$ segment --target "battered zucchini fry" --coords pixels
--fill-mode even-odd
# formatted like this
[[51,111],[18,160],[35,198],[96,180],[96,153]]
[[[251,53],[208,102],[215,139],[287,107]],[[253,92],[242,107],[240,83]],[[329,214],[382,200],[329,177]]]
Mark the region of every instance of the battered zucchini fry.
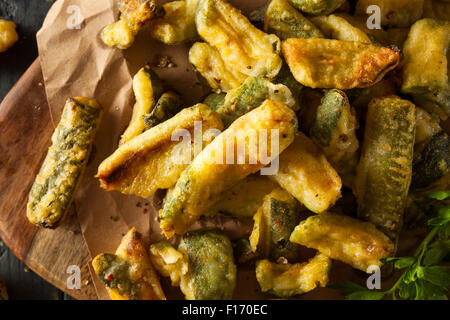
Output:
[[396,94],[398,86],[395,80],[391,77],[386,77],[374,85],[369,87],[363,88],[356,88],[346,91],[350,101],[351,106],[358,108],[367,108],[370,102],[374,98],[379,98]]
[[154,270],[149,258],[149,256],[139,234],[132,227],[123,238],[115,254],[107,253],[100,254],[95,257],[92,263],[95,272],[99,278],[104,284],[112,300],[165,300],[166,298],[160,284],[159,279]]
[[[160,224],[163,234],[169,239],[175,234],[181,234],[219,199],[221,192],[229,188],[247,176],[258,171],[273,160],[293,141],[297,126],[297,119],[294,112],[281,102],[266,100],[261,106],[241,117],[204,149],[183,172],[174,188],[168,192],[163,208],[160,214]],[[278,132],[279,140],[273,135]]]
[[253,230],[250,236],[250,244],[253,252],[256,252],[260,259],[268,259],[276,262],[279,258],[283,257],[290,262],[294,262],[298,261],[300,252],[300,247],[296,244],[290,242],[289,238],[292,232],[300,220],[300,207],[297,201],[287,192],[280,188],[276,188],[269,194],[264,197],[263,203],[254,216],[254,223]]
[[[204,104],[198,104],[192,107],[184,109],[174,117],[152,128],[121,146],[109,157],[100,164],[97,176],[100,180],[101,186],[107,190],[117,190],[125,194],[133,194],[144,198],[152,195],[159,189],[166,189],[174,186],[181,173],[191,161],[192,153],[195,149],[191,147],[191,137],[186,141],[179,141],[173,137],[181,130],[187,130],[193,136],[196,121],[201,122],[203,130],[214,129],[222,130],[223,126],[219,116]],[[208,144],[213,137],[203,135],[204,144]]]
[[381,11],[381,26],[398,27],[408,27],[421,18],[423,11],[423,3],[430,0],[358,0],[356,7],[356,15],[367,16],[367,7],[374,5],[378,6]]
[[213,110],[215,111],[219,109],[223,104],[225,100],[226,94],[224,93],[211,93],[211,94],[207,96],[203,102],[205,104]]
[[248,76],[227,65],[223,60],[218,50],[206,43],[202,43],[196,42],[191,48],[189,52],[189,61],[194,67],[207,81],[211,88],[215,89],[219,89],[226,92],[241,85]]
[[150,249],[152,260],[163,275],[171,277],[172,285],[179,285],[187,300],[227,300],[232,298],[236,281],[236,267],[234,263],[233,251],[230,241],[221,231],[214,229],[206,229],[190,232],[185,234],[177,250],[165,242],[154,245]]
[[162,83],[158,76],[151,70],[149,66],[145,66],[133,77],[133,88],[136,99],[136,103],[134,107],[131,121],[124,133],[122,135],[119,145],[126,143],[146,130],[146,126],[143,117],[152,111],[163,92],[163,88]]
[[378,260],[391,256],[394,252],[394,246],[391,240],[371,223],[359,221],[348,216],[329,213],[323,213],[323,214],[312,216],[301,222],[295,229],[290,238],[290,241],[315,249],[329,258],[338,260],[348,264],[357,269],[367,272],[368,267],[372,265],[380,266],[383,264]]
[[145,131],[171,118],[177,114],[183,107],[183,102],[178,94],[169,91],[163,94],[162,94],[152,111],[148,114],[144,115],[143,118],[145,126]]
[[309,14],[316,15],[325,15],[329,14],[337,9],[344,4],[345,0],[288,0],[292,5],[299,10]]
[[438,105],[438,109],[430,110],[438,113],[442,118],[447,118],[450,114],[450,88],[448,74],[448,49],[450,42],[450,21],[427,19],[421,19],[412,26],[409,34],[404,46],[405,64],[403,71],[403,79],[402,92],[413,95],[418,103],[418,104],[425,108],[429,105],[423,102],[431,102]]
[[256,277],[262,291],[271,293],[279,297],[285,298],[305,293],[314,290],[317,286],[324,287],[328,284],[328,274],[331,267],[331,260],[324,255],[319,253],[308,261],[304,263],[288,264],[278,264],[265,260],[261,260],[256,263]]
[[396,242],[402,226],[402,218],[412,174],[412,166],[415,132],[415,105],[396,96],[381,98],[376,98],[369,104],[361,156],[358,166],[353,191],[358,201],[358,215],[361,219],[370,221],[378,228]]
[[311,22],[315,24],[325,36],[320,37],[323,38],[325,37],[345,41],[356,41],[366,43],[372,43],[368,35],[362,30],[354,26],[350,23],[344,18],[340,16],[336,15],[331,15],[327,16],[320,16],[311,18]]
[[300,83],[296,81],[291,72],[288,65],[283,61],[283,65],[277,76],[271,81],[276,84],[282,84],[289,88],[293,97],[295,101],[295,105],[292,107],[295,112],[299,111],[302,105],[301,103],[303,95],[302,96],[303,91],[303,87]]
[[187,0],[185,1],[174,1],[164,4],[163,6],[165,13],[163,17],[153,20],[150,24],[150,28],[152,37],[166,44],[172,45],[192,41],[198,38],[195,22],[195,13],[198,0]]
[[318,213],[324,212],[340,198],[342,185],[340,177],[327,160],[325,156],[319,148],[308,138],[303,133],[298,132],[293,143],[280,156],[280,166],[277,174],[269,176],[307,208],[312,211]]
[[68,99],[65,105],[61,119],[52,136],[52,142],[45,159],[30,191],[27,207],[27,218],[32,223],[47,228],[54,228],[62,220],[69,208],[86,166],[102,114],[102,110],[98,103],[93,99],[78,97]]
[[299,105],[296,104],[296,101],[293,97],[291,92],[288,87],[282,84],[274,84],[266,79],[258,77],[257,78],[249,77],[241,86],[233,90],[229,91],[225,97],[224,103],[214,110],[219,113],[226,128],[227,127],[241,116],[258,107],[267,99],[282,102],[295,111],[299,109]]
[[324,37],[318,28],[293,7],[288,2],[288,0],[272,0],[266,11],[264,21],[264,29],[266,32],[275,34],[282,40],[290,38],[322,38]]
[[277,187],[277,184],[265,176],[256,174],[249,176],[235,184],[234,186],[229,189],[223,191],[220,196],[219,200],[204,214],[209,216],[218,214],[229,215],[241,218],[252,217],[261,205],[262,205],[264,197]]
[[0,20],[0,52],[3,52],[7,50],[14,45],[17,41],[19,37],[16,31],[16,26],[14,22],[1,19]]
[[370,86],[381,80],[387,72],[395,68],[399,62],[400,54],[398,50],[381,46],[357,42],[323,39],[289,39],[282,42],[282,52],[296,80],[302,84],[314,88],[326,88],[347,89]]
[[249,20],[236,9],[224,0],[199,0],[196,15],[196,23],[198,32],[201,37],[212,46],[218,50],[224,62],[235,70],[252,77],[263,77],[272,78],[277,75],[282,65],[282,61],[279,55],[280,47],[280,41],[278,37],[274,35],[269,35],[261,31],[251,24]]
[[101,33],[101,38],[105,44],[111,47],[116,47],[120,49],[127,49],[132,45],[138,32],[149,23],[150,20],[163,16],[165,13],[163,8],[157,4],[156,0],[119,0],[120,20],[109,25],[104,28]]
[[431,187],[448,173],[450,168],[450,139],[444,131],[441,131],[434,135],[429,143],[425,147],[421,153],[414,157],[413,166],[413,172],[411,184],[411,190],[422,189]]
[[359,126],[353,111],[351,108],[347,97],[343,91],[333,89],[328,91],[322,99],[321,103],[318,107],[315,120],[310,131],[310,135],[313,141],[321,147],[328,160],[340,175],[345,185],[351,188],[358,160],[358,156],[357,151],[359,147],[359,143],[356,136],[356,130]]
[[434,114],[431,114],[422,109],[416,106],[416,129],[415,136],[414,157],[421,153],[424,149],[430,142],[434,136],[442,131],[442,129],[439,124],[440,120],[438,116]]

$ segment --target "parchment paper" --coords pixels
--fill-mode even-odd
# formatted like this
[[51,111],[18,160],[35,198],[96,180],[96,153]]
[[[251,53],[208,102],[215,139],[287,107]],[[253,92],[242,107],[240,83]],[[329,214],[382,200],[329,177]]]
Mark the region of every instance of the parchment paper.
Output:
[[[133,225],[150,242],[157,242],[161,237],[155,206],[160,204],[160,197],[146,199],[123,195],[118,192],[107,192],[100,188],[98,180],[94,178],[99,164],[115,150],[120,136],[130,121],[134,98],[132,90],[132,76],[148,62],[164,82],[166,90],[173,89],[181,94],[187,107],[200,101],[210,90],[191,68],[187,58],[190,45],[167,46],[152,39],[145,30],[139,34],[134,45],[126,51],[108,47],[102,43],[99,34],[104,26],[116,20],[119,14],[115,0],[58,0],[51,8],[37,37],[40,57],[47,97],[54,126],[58,123],[64,103],[68,97],[80,96],[93,97],[104,107],[104,116],[94,144],[94,150],[81,185],[76,195],[75,204],[80,224],[91,258],[102,252],[114,252],[124,234]],[[238,223],[233,219],[212,218],[203,220],[192,227],[216,225],[226,230],[229,235],[234,238],[249,233],[251,226],[251,220]],[[264,3],[265,0],[253,1],[230,1],[246,12]],[[176,68],[159,68],[155,67],[160,56],[169,56]],[[92,274],[99,298],[108,299],[106,292],[96,276]],[[179,289],[167,288],[168,298]],[[77,18],[81,18],[80,28],[73,28]],[[254,292],[256,282],[250,288]],[[173,298],[180,298],[179,293]]]

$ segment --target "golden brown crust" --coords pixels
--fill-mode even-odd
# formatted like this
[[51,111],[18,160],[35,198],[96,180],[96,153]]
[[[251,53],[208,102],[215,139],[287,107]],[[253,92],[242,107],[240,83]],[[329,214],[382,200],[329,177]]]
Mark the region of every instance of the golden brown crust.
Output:
[[396,67],[399,63],[400,53],[397,48],[391,48],[357,42],[344,41],[324,39],[306,39],[288,39],[282,42],[282,53],[286,60],[296,80],[302,84],[314,88],[326,88],[349,89],[357,87],[365,87],[370,86],[381,80],[386,73]]

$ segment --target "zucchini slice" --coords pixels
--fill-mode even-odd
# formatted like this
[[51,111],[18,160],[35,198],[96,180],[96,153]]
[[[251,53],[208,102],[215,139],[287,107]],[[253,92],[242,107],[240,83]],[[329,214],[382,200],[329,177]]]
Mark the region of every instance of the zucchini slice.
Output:
[[389,0],[358,0],[356,7],[356,15],[362,16],[367,19],[368,14],[366,13],[368,6],[376,5],[380,10],[381,25],[391,27],[409,27],[416,21],[422,17],[423,9],[423,3],[430,0],[397,0],[393,1]]
[[166,44],[172,45],[184,43],[195,40],[199,37],[196,29],[195,20],[195,13],[198,0],[184,0],[182,1],[174,1],[164,4],[163,7],[165,13],[162,17],[152,20],[150,24],[150,32],[152,37]]
[[159,279],[154,270],[143,242],[139,235],[133,227],[123,238],[115,254],[109,253],[103,253],[96,256],[92,262],[93,267],[96,274],[106,287],[111,299],[116,300],[166,300],[165,296],[160,284]]
[[280,49],[280,40],[276,35],[272,35],[267,34],[253,26],[247,18],[237,9],[224,0],[200,0],[197,6],[196,19],[197,30],[199,34],[208,44],[217,49],[226,65],[232,69],[248,76],[273,78],[277,75],[282,65],[282,61],[279,55]]
[[326,92],[317,110],[316,117],[311,129],[310,134],[313,141],[321,147],[330,163],[340,175],[345,185],[351,188],[358,160],[357,152],[359,147],[359,143],[356,136],[356,130],[358,127],[358,123],[354,114],[354,110],[351,109],[348,99],[344,92],[336,89],[333,89]]
[[341,196],[341,189],[342,185],[340,177],[335,170],[330,164],[321,150],[308,138],[303,133],[298,132],[293,143],[280,155],[279,162],[279,169],[277,173],[269,177],[278,183],[284,189],[297,199],[302,204],[311,211],[318,213],[324,212],[336,202]]
[[221,56],[220,52],[215,48],[206,43],[195,42],[189,52],[189,63],[200,73],[203,78],[205,78],[211,88],[220,90],[226,92],[240,86],[247,79],[247,75],[236,70],[231,66],[227,65]]
[[169,91],[163,94],[162,94],[152,111],[148,114],[143,115],[145,127],[144,131],[149,129],[171,118],[177,114],[183,107],[183,102],[178,94]]
[[277,187],[277,184],[265,176],[256,174],[246,177],[245,179],[240,181],[230,188],[223,191],[220,196],[219,200],[204,214],[209,216],[219,214],[228,215],[240,218],[251,218],[262,204],[264,197]]
[[[450,114],[450,88],[448,70],[448,50],[450,42],[450,21],[430,19],[423,19],[418,21],[412,26],[404,46],[405,65],[403,69],[403,77],[402,92],[413,96],[419,105],[431,112],[436,112],[445,120]],[[437,108],[429,107],[430,103],[439,107]]]
[[[261,106],[241,117],[237,120],[227,129],[213,140],[192,162],[181,175],[174,188],[169,191],[166,197],[163,209],[160,213],[160,225],[164,235],[169,239],[175,234],[183,234],[190,225],[216,203],[222,192],[249,175],[255,173],[273,160],[293,141],[297,126],[297,119],[294,112],[284,104],[276,101],[266,100]],[[278,147],[272,148],[272,137],[274,132],[279,132]],[[241,150],[234,152],[236,147]],[[262,140],[262,145],[257,140]]]
[[[194,137],[196,122],[201,124],[204,132],[210,129],[224,129],[219,116],[204,104],[198,104],[192,107],[184,109],[175,116],[164,122],[146,131],[133,139],[122,145],[111,155],[100,164],[97,175],[103,188],[107,190],[117,190],[124,194],[132,194],[145,198],[152,195],[159,189],[167,189],[173,187],[183,171],[190,163],[197,149],[201,149],[205,145],[209,143],[213,138],[205,134],[201,140],[197,142]],[[180,138],[178,132],[182,134]]]
[[259,258],[275,261],[282,257],[286,258],[290,262],[294,262],[298,261],[300,252],[299,246],[289,241],[290,235],[300,220],[300,207],[297,201],[287,192],[280,188],[276,188],[269,194],[264,197],[264,202],[253,217],[254,221],[254,225],[253,230],[250,236],[250,242],[253,252],[256,252]]
[[27,206],[27,218],[33,224],[47,228],[54,228],[63,219],[70,207],[73,198],[79,185],[91,151],[94,140],[102,115],[102,107],[93,99],[78,97],[68,99],[66,103],[59,123],[52,136],[52,142],[45,159],[30,191]]
[[212,93],[208,95],[203,102],[205,104],[213,110],[216,111],[224,104],[226,93]]
[[226,128],[234,121],[243,115],[258,107],[267,99],[282,102],[295,111],[299,108],[289,88],[283,84],[275,84],[266,79],[257,77],[258,78],[249,77],[241,86],[228,92],[223,103],[215,111],[219,113]]
[[350,23],[344,18],[340,16],[336,15],[330,15],[328,16],[320,16],[311,18],[311,22],[314,23],[325,36],[319,37],[320,38],[330,38],[345,41],[356,41],[366,43],[372,43],[372,42],[368,35],[362,30],[354,26]]
[[345,0],[288,0],[294,7],[303,12],[314,15],[326,15],[334,11],[340,7],[344,4]]
[[134,42],[135,38],[139,31],[147,25],[153,19],[164,16],[165,12],[162,6],[158,5],[156,0],[118,0],[120,16],[120,20],[104,27],[101,33],[101,38],[105,44],[111,47],[116,47],[120,49],[128,49]]
[[148,65],[140,69],[133,79],[133,89],[136,99],[136,103],[133,109],[132,118],[127,128],[120,138],[119,145],[126,143],[146,130],[146,126],[143,116],[151,112],[152,112],[158,100],[161,96],[163,92],[163,86],[161,81],[154,71],[152,71]]
[[265,13],[264,24],[264,30],[268,33],[277,35],[282,40],[290,38],[323,38],[324,36],[320,30],[312,23],[293,7],[289,4],[288,0],[272,0],[269,5]]
[[358,42],[312,38],[308,39],[300,38],[295,39],[288,39],[282,42],[282,53],[295,79],[303,85],[313,88],[325,88],[348,89],[366,87],[371,86],[381,80],[387,72],[393,69],[398,65],[400,57],[400,51],[396,48],[390,48],[377,45]]
[[370,222],[363,222],[353,218],[344,215],[340,215],[326,212],[319,215],[311,216],[299,224],[291,234],[290,241],[310,248],[314,248],[329,258],[338,260],[348,264],[357,269],[367,272],[368,267],[372,265],[381,266],[380,259],[390,257],[394,252],[394,244],[387,236],[380,231]]
[[230,241],[227,236],[217,229],[205,229],[186,233],[183,237],[177,251],[167,241],[152,245],[150,250],[152,259],[158,271],[164,276],[170,276],[172,281],[172,285],[179,285],[187,300],[227,300],[232,298],[236,282],[236,266],[234,262],[233,250]]
[[308,261],[304,263],[288,264],[277,264],[266,260],[259,260],[256,264],[256,278],[262,291],[271,293],[279,297],[284,298],[302,294],[313,290],[317,287],[325,287],[329,280],[328,276],[332,263],[330,259],[324,255],[319,253]]
[[411,184],[411,190],[423,189],[431,187],[445,175],[449,171],[450,163],[450,138],[443,130],[433,136],[430,142],[425,147],[421,153],[414,158],[413,167],[413,172]]
[[376,98],[371,101],[368,108],[361,158],[358,167],[353,190],[358,202],[358,215],[361,219],[370,221],[378,228],[396,242],[402,226],[402,219],[412,175],[412,167],[415,133],[415,105],[396,96],[391,96],[383,98]]

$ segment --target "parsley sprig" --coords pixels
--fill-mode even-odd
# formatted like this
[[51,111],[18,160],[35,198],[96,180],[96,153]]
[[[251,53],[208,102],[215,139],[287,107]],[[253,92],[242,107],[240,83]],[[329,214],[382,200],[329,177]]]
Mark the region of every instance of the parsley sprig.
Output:
[[[341,290],[348,300],[378,300],[390,297],[395,300],[397,299],[434,300],[448,299],[446,293],[450,285],[450,279],[449,266],[438,265],[450,253],[450,240],[448,239],[450,234],[450,205],[446,205],[442,202],[438,208],[437,216],[429,220],[428,224],[432,229],[418,247],[413,256],[409,257],[393,257],[380,260],[384,263],[393,262],[395,269],[405,269],[402,274],[393,286],[388,291],[382,291],[370,290],[354,283],[348,281],[344,281],[331,287]],[[450,190],[445,191],[434,191],[427,196],[434,201],[442,201],[450,199]]]

